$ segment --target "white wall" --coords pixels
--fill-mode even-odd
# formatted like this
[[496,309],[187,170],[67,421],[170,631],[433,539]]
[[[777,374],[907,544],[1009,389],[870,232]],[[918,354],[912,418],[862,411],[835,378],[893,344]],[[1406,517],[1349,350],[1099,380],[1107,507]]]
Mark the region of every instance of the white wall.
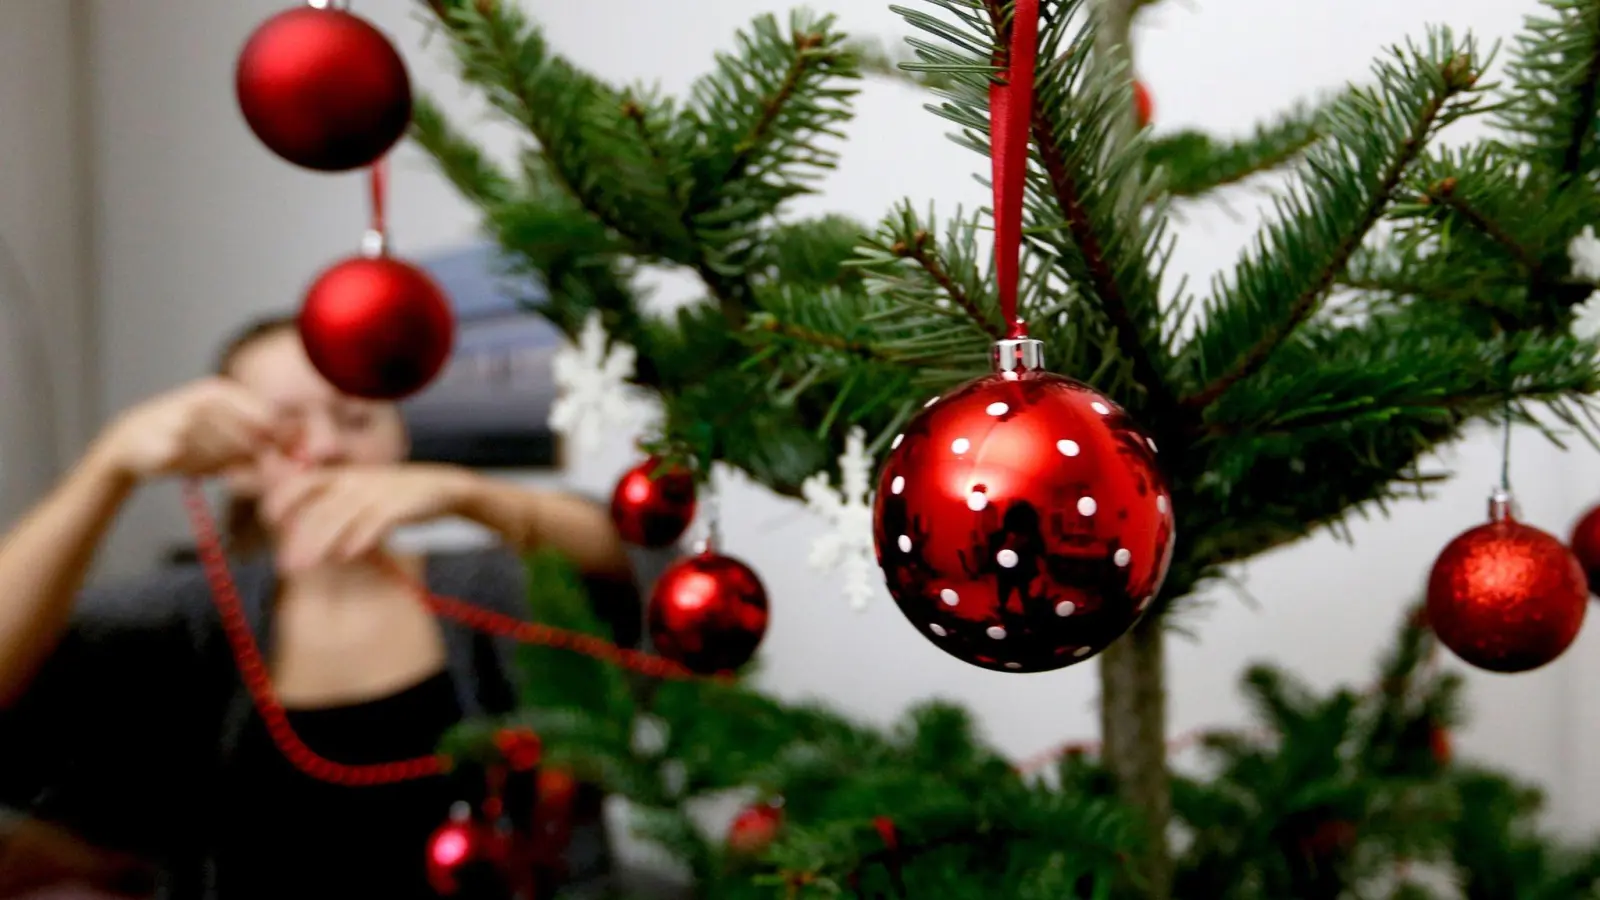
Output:
[[75,452],[83,436],[96,383],[87,373],[90,282],[87,276],[87,157],[79,151],[85,144],[79,30],[72,22],[77,2],[34,3],[27,0],[0,0],[0,215],[0,521],[8,521],[44,490],[66,453]]
[[[360,177],[311,176],[279,163],[254,143],[233,109],[231,67],[239,41],[286,0],[87,0],[93,12],[94,108],[100,328],[106,338],[98,376],[103,410],[113,409],[199,373],[219,335],[249,313],[289,306],[318,267],[353,248],[363,220]],[[1354,549],[1323,537],[1261,559],[1244,574],[1243,592],[1217,589],[1208,608],[1189,615],[1200,641],[1175,641],[1171,666],[1172,730],[1245,721],[1234,687],[1241,665],[1261,658],[1291,664],[1317,685],[1366,681],[1404,606],[1415,600],[1432,558],[1452,535],[1483,520],[1485,492],[1498,468],[1493,443],[1479,438],[1449,460],[1463,475],[1432,504],[1402,504],[1391,520],[1357,524]],[[884,596],[862,616],[848,612],[835,583],[805,569],[803,547],[819,526],[796,507],[744,486],[726,496],[730,551],[754,563],[774,595],[775,613],[765,655],[764,684],[787,696],[821,695],[864,717],[887,718],[921,697],[946,696],[973,707],[1000,746],[1021,757],[1063,740],[1095,737],[1093,666],[1029,678],[984,672],[952,662],[911,630]],[[1234,0],[1215,4],[1167,3],[1140,32],[1139,66],[1155,97],[1158,127],[1196,126],[1234,132],[1299,97],[1365,73],[1375,52],[1440,20],[1493,39],[1508,35],[1533,2],[1498,0]],[[1588,744],[1589,670],[1600,675],[1600,638],[1594,629],[1561,663],[1519,678],[1472,676],[1473,725],[1458,739],[1459,751],[1510,766],[1553,787],[1557,822],[1585,830],[1600,823],[1600,774],[1578,750]],[[754,12],[787,8],[785,0],[527,2],[559,48],[610,79],[658,79],[668,91],[681,90]],[[915,92],[879,84],[865,92],[845,163],[807,210],[833,209],[874,220],[901,196],[976,204],[985,198],[969,177],[981,162],[947,142]],[[1563,456],[1528,435],[1518,441],[1514,467],[1527,519],[1561,534],[1600,487],[1587,450]],[[393,224],[400,252],[429,250],[472,235],[475,216],[409,149],[396,166]],[[1202,277],[1232,260],[1254,221],[1260,197],[1240,191],[1223,207],[1187,209],[1178,270]],[[355,4],[400,38],[418,82],[471,123],[480,110],[442,66],[443,47],[426,47],[410,1]],[[175,501],[167,495],[142,500],[115,541],[110,567],[126,572],[184,533]],[[856,33],[897,34],[904,29],[882,0],[815,0]],[[582,463],[571,475],[579,486],[604,490],[630,458],[621,441],[616,451]],[[512,145],[509,133],[481,125],[500,151]]]

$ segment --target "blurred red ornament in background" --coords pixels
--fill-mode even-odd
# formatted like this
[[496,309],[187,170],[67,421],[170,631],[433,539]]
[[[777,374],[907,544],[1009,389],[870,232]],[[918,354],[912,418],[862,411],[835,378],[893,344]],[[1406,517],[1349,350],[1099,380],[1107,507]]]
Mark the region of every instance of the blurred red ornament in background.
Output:
[[660,459],[652,457],[629,470],[618,481],[611,499],[611,517],[624,541],[644,547],[659,548],[673,544],[682,536],[694,519],[697,505],[695,480],[691,471],[681,466],[663,465]]
[[778,803],[766,802],[753,805],[742,810],[730,824],[726,839],[727,848],[732,853],[743,856],[755,856],[761,854],[775,841],[784,821],[782,806]]
[[412,115],[412,93],[405,62],[388,38],[366,20],[343,10],[302,5],[283,11],[260,25],[243,46],[236,63],[235,86],[239,108],[251,130],[270,150],[291,163],[316,171],[341,172],[368,166],[385,154],[405,133]]
[[414,265],[384,256],[358,256],[339,262],[319,275],[306,294],[298,319],[299,333],[312,364],[332,385],[348,395],[379,400],[398,400],[426,387],[446,364],[454,344],[455,320],[448,298],[430,276]]
[[758,576],[747,565],[733,558],[709,551],[676,561],[659,577],[651,596],[647,614],[650,635],[656,652],[696,673],[708,675],[734,671],[751,660],[764,637],[769,619],[768,596]]
[[1153,120],[1153,100],[1147,88],[1142,81],[1135,80],[1133,84],[1134,100],[1136,120],[1139,128],[1144,128],[1149,126]]
[[1584,570],[1591,594],[1600,593],[1600,505],[1585,514],[1574,526],[1569,542],[1570,549]]

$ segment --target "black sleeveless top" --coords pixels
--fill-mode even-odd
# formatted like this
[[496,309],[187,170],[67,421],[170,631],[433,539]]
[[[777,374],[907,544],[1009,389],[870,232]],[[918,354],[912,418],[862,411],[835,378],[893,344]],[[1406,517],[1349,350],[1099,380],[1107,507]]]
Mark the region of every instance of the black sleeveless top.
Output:
[[[302,898],[383,898],[387,900],[437,900],[426,878],[425,849],[430,834],[446,821],[451,805],[460,800],[450,779],[434,777],[384,786],[346,787],[313,779],[289,764],[272,741],[258,715],[248,725],[222,779],[221,821],[215,822],[217,894],[230,900],[298,900]],[[290,711],[290,722],[308,746],[326,758],[350,764],[378,763],[431,754],[445,731],[461,719],[461,710],[448,673],[442,672],[394,695],[358,705]]]

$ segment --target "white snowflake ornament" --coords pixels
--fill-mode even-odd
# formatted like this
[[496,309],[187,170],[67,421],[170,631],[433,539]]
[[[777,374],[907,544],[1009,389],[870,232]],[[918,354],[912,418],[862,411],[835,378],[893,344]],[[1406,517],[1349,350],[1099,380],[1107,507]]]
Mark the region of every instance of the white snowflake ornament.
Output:
[[835,490],[824,472],[811,476],[801,486],[802,496],[808,508],[828,522],[829,530],[813,541],[808,562],[813,568],[822,571],[842,571],[844,575],[844,594],[855,611],[863,611],[874,592],[874,546],[872,534],[872,499],[870,495],[871,458],[865,450],[864,431],[856,427],[847,434],[845,453],[840,457],[841,485]]
[[551,407],[548,423],[551,430],[571,441],[578,453],[588,453],[600,448],[608,434],[638,426],[641,416],[641,401],[629,380],[635,373],[636,349],[619,341],[607,348],[607,337],[598,312],[591,312],[580,331],[576,344],[569,344],[555,353],[551,369],[560,394]]
[[1570,241],[1568,251],[1572,266],[1572,274],[1579,278],[1592,281],[1600,281],[1600,238],[1596,238],[1593,226],[1585,226],[1583,230]]

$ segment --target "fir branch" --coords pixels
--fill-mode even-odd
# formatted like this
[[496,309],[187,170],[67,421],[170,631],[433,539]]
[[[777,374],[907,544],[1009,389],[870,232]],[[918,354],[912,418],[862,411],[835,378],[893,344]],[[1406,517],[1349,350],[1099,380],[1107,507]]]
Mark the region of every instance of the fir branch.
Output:
[[1259,174],[1288,165],[1298,158],[1322,136],[1320,124],[1326,114],[1327,105],[1297,107],[1273,122],[1258,126],[1250,136],[1232,141],[1219,141],[1197,131],[1187,131],[1151,138],[1146,148],[1146,160],[1151,168],[1163,170],[1168,193],[1175,197],[1191,198],[1240,182]]
[[1454,177],[1447,177],[1433,182],[1424,188],[1422,196],[1426,202],[1444,207],[1458,215],[1468,224],[1488,237],[1505,249],[1530,276],[1537,278],[1541,271],[1541,264],[1530,249],[1524,246],[1502,226],[1494,221],[1483,211],[1473,206],[1457,192],[1459,181]]
[[506,202],[514,192],[512,178],[489,160],[479,147],[452,125],[440,107],[426,94],[419,91],[414,94],[410,137],[435,160],[441,172],[466,198],[480,206],[487,207]]
[[917,230],[908,241],[904,240],[896,241],[889,249],[897,257],[915,262],[939,288],[947,299],[967,314],[977,326],[981,328],[993,338],[998,339],[1005,337],[1004,329],[991,316],[985,315],[965,289],[952,278],[930,248],[932,240],[927,230]]
[[883,360],[882,355],[873,347],[868,344],[812,330],[799,325],[782,322],[772,315],[763,313],[755,317],[750,325],[753,329],[807,345],[839,351],[866,360]]
[[1478,76],[1472,46],[1458,47],[1448,31],[1439,31],[1426,52],[1411,48],[1377,69],[1379,91],[1354,91],[1329,114],[1330,141],[1320,144],[1307,159],[1308,173],[1300,188],[1278,198],[1278,217],[1257,240],[1255,251],[1238,265],[1231,285],[1218,284],[1216,297],[1208,304],[1205,328],[1187,347],[1191,365],[1205,386],[1183,399],[1189,410],[1203,410],[1266,365],[1276,350],[1317,310],[1368,232],[1382,216],[1409,167],[1421,156],[1434,132],[1466,113],[1471,105],[1458,99],[1472,91]]
[[1521,138],[1522,147],[1547,170],[1559,173],[1566,184],[1600,163],[1595,157],[1596,118],[1600,113],[1600,4],[1592,0],[1542,0],[1545,14],[1528,16],[1515,42],[1515,53],[1506,68],[1511,84],[1495,122],[1502,129]]

